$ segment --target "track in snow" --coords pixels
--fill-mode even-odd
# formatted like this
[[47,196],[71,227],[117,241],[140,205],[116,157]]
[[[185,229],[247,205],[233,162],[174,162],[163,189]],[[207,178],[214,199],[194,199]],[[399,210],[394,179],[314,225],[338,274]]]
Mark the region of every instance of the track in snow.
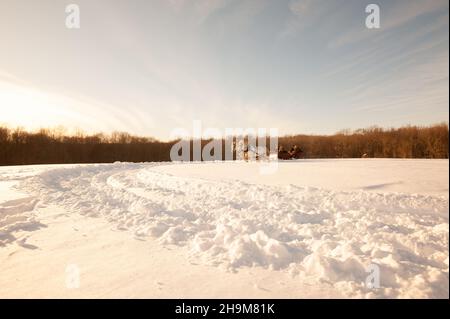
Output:
[[[337,287],[349,296],[384,297],[448,297],[448,197],[400,193],[378,193],[363,191],[336,191],[318,188],[294,186],[274,186],[246,183],[238,180],[218,181],[196,178],[183,178],[155,170],[156,164],[117,164],[87,165],[53,169],[23,180],[20,188],[39,198],[41,202],[59,205],[71,212],[89,216],[106,218],[118,229],[131,231],[138,239],[154,238],[164,245],[171,244],[189,246],[192,259],[233,270],[248,266],[261,266],[291,272],[296,280],[321,281]],[[374,263],[380,266],[381,289],[368,289],[365,285],[367,267]]]

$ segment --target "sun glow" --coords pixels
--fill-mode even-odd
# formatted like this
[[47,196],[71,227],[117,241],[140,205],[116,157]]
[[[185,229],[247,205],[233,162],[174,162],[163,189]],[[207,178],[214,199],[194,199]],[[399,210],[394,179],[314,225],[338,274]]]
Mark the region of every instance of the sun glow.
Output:
[[[70,131],[81,129],[88,132],[108,131],[126,129],[123,125],[120,125],[120,119],[115,116],[108,115],[108,107],[99,103],[87,101],[66,95],[58,94],[38,89],[33,87],[10,82],[0,81],[0,124],[5,124],[13,126],[20,126],[26,129],[32,130],[47,127],[63,126]],[[97,119],[102,118],[101,124]]]

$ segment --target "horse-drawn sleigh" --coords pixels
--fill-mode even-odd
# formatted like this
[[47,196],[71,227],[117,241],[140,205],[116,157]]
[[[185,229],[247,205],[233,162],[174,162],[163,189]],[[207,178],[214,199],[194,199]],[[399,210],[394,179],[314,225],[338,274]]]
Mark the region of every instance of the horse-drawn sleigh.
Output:
[[[256,147],[248,144],[242,141],[237,144],[233,142],[233,152],[236,152],[236,159],[242,159],[247,161],[250,159],[260,160],[263,159],[267,159],[271,157],[269,150],[265,147],[260,146]],[[289,151],[285,150],[283,146],[279,146],[277,153],[277,158],[283,160],[299,159],[304,158],[304,151],[295,144]]]

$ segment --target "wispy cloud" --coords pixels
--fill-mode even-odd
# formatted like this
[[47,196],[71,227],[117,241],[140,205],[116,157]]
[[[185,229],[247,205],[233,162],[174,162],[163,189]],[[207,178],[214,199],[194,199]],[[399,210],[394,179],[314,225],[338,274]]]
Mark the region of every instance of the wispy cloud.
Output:
[[[11,123],[23,123],[27,109],[37,121],[28,124],[44,125],[56,123],[84,127],[89,130],[95,125],[100,130],[129,130],[133,133],[167,137],[173,127],[190,127],[193,119],[200,119],[208,126],[228,127],[278,126],[281,132],[330,133],[341,128],[396,121],[421,121],[419,114],[428,121],[445,119],[448,75],[448,22],[448,3],[440,0],[430,1],[379,0],[382,18],[380,31],[365,29],[365,3],[358,0],[303,0],[281,1],[259,0],[237,0],[103,1],[78,0],[82,9],[82,29],[70,33],[60,21],[63,7],[50,0],[43,0],[40,9],[45,19],[29,11],[19,10],[28,3],[24,0],[7,0],[8,6],[1,4],[0,35],[0,79],[3,97],[0,103],[1,118]],[[11,112],[6,105],[15,105],[20,112]]]
[[288,8],[291,15],[287,19],[282,30],[280,31],[279,35],[281,38],[294,36],[308,27],[316,23],[324,14],[327,9],[327,7],[317,1],[309,0],[295,0],[288,2]]

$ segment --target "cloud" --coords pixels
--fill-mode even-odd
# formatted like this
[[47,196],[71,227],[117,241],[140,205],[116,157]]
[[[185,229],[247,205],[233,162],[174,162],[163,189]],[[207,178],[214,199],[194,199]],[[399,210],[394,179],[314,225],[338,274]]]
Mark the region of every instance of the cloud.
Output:
[[291,15],[285,23],[284,28],[280,31],[279,36],[281,38],[285,38],[293,36],[301,31],[302,29],[316,21],[324,7],[319,4],[311,0],[298,0],[294,1],[289,1],[288,8]]
[[[313,133],[333,130],[339,126],[360,126],[360,118],[365,117],[370,121],[391,119],[400,108],[406,116],[420,111],[420,104],[439,105],[431,110],[438,112],[448,90],[441,85],[448,80],[448,74],[432,71],[448,67],[442,60],[448,53],[448,12],[440,12],[443,2],[395,1],[379,0],[382,7],[382,27],[388,28],[389,32],[378,32],[366,42],[364,4],[357,0],[297,1],[241,0],[180,0],[162,1],[138,1],[139,5],[131,6],[117,2],[86,2],[85,10],[92,17],[102,15],[102,19],[86,19],[85,33],[60,33],[57,28],[46,28],[46,41],[35,41],[37,33],[25,23],[21,35],[4,42],[9,48],[0,51],[0,67],[7,71],[0,71],[3,99],[0,119],[12,119],[14,113],[4,109],[4,105],[13,105],[21,112],[17,122],[41,125],[74,124],[87,128],[128,130],[132,133],[166,137],[174,126],[190,127],[192,119],[201,119],[206,125],[219,127],[234,126],[279,127],[280,131],[296,133],[308,129]],[[359,120],[345,119],[340,123],[334,119],[348,115],[360,116]],[[47,21],[58,20],[58,16],[48,15]],[[277,39],[279,32],[287,38]],[[433,58],[441,63],[432,65]]]
[[448,53],[441,52],[431,56],[427,61],[413,65],[401,73],[384,81],[377,84],[373,83],[366,85],[355,90],[354,95],[350,92],[346,92],[350,97],[348,101],[352,105],[355,111],[369,113],[390,111],[392,115],[392,110],[403,110],[405,117],[413,111],[424,110],[433,110],[434,113],[439,107],[445,106],[448,115],[448,103],[449,95],[448,86],[449,82],[448,61]]
[[197,24],[201,24],[205,21],[212,15],[221,9],[236,1],[237,0],[169,0],[168,3],[175,13],[182,15],[186,15],[187,14],[193,17]]
[[212,14],[223,8],[227,5],[231,3],[233,1],[227,0],[201,0],[195,2],[195,11],[198,16],[199,21],[200,23],[204,21]]
[[313,1],[309,0],[299,0],[295,1],[291,1],[288,6],[290,10],[293,14],[299,18],[303,17],[310,11]]

